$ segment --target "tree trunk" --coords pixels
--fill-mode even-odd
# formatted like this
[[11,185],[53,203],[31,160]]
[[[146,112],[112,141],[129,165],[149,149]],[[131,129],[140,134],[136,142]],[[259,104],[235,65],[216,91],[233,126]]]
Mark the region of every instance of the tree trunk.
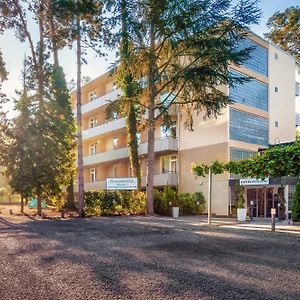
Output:
[[21,196],[21,204],[20,213],[23,214],[24,212],[24,197],[22,193]]
[[83,170],[83,162],[82,139],[82,123],[81,100],[81,37],[80,32],[81,30],[80,25],[80,21],[81,20],[77,19],[77,131],[78,133],[77,138],[78,160],[77,172],[78,174],[78,212],[80,217],[83,217],[84,203],[84,199],[83,197],[84,193]]
[[37,195],[37,215],[41,216],[42,214],[42,203],[41,196],[39,195]]
[[122,22],[122,37],[120,50],[121,64],[123,67],[123,76],[125,83],[123,87],[123,92],[124,96],[128,99],[129,103],[128,111],[126,111],[126,117],[125,115],[127,135],[128,142],[127,142],[129,153],[129,157],[131,173],[131,177],[137,177],[137,186],[139,190],[141,187],[141,172],[139,156],[138,150],[137,131],[137,124],[136,113],[132,99],[135,95],[133,93],[133,78],[132,74],[130,70],[129,62],[130,58],[129,49],[129,39],[127,25],[128,20],[127,5],[127,0],[122,0],[121,6]]
[[138,150],[137,131],[137,125],[136,114],[133,106],[131,103],[128,115],[126,122],[127,131],[128,143],[129,153],[129,157],[131,168],[131,174],[133,177],[137,177],[137,186],[139,190],[141,187],[141,170],[139,156]]
[[148,121],[148,145],[147,168],[147,185],[146,189],[147,199],[147,213],[151,216],[154,212],[154,173],[155,155],[154,151],[155,135],[155,100],[157,91],[156,90],[156,84],[155,82],[157,70],[156,67],[155,44],[155,29],[153,24],[151,24],[150,35],[150,46],[149,69],[149,79],[148,77],[149,83],[148,87],[149,89],[149,101],[148,106],[149,104]]
[[56,40],[55,31],[56,31],[54,18],[52,8],[52,0],[48,0],[48,16],[49,22],[50,32],[52,47],[53,55],[54,65],[57,66],[59,65],[58,56],[58,49]]
[[74,197],[74,190],[73,186],[74,184],[73,175],[72,175],[70,183],[67,187],[67,191],[65,207],[69,209],[73,209],[75,208]]

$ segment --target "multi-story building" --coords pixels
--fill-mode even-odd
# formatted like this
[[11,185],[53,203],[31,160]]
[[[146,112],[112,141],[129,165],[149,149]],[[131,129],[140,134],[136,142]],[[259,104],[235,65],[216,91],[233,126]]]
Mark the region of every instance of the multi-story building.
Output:
[[[295,68],[295,60],[285,52],[252,33],[244,42],[244,46],[255,46],[251,56],[242,66],[233,65],[229,66],[231,72],[239,76],[252,76],[251,80],[245,84],[234,87],[219,87],[236,102],[224,109],[219,117],[204,120],[202,115],[194,115],[194,130],[191,132],[184,129],[182,116],[180,112],[174,114],[174,126],[167,130],[158,123],[156,130],[155,151],[156,155],[154,184],[157,188],[165,185],[178,186],[179,192],[190,192],[201,191],[207,196],[208,183],[207,178],[196,178],[191,171],[191,165],[199,160],[209,164],[216,159],[223,161],[243,159],[249,157],[257,152],[259,148],[272,144],[286,142],[294,140],[295,132]],[[113,101],[121,92],[115,88],[114,79],[106,73],[82,87],[84,185],[86,190],[106,189],[106,177],[130,177],[125,125],[124,119],[117,119],[107,122],[105,118],[105,110],[109,101]],[[212,212],[219,215],[226,215],[231,213],[235,203],[232,196],[234,183],[239,182],[235,175],[229,174],[224,174],[213,177],[212,200]],[[279,180],[270,178],[268,185],[262,185],[258,182],[254,185],[245,187],[245,195],[248,204],[254,200],[255,212],[257,216],[268,216],[270,208],[275,206],[279,187]],[[147,144],[147,132],[142,132],[139,137],[140,143],[139,149],[141,157],[143,174],[146,175]],[[294,184],[295,180],[285,183],[285,191],[286,199],[290,198],[289,183]],[[72,101],[75,109],[75,94],[72,94]],[[141,183],[145,187],[145,176]]]

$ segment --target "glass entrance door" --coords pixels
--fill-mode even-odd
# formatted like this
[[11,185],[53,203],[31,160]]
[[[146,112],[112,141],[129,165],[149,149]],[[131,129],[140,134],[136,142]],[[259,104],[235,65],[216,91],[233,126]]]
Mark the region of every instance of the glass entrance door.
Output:
[[252,201],[253,205],[253,216],[256,217],[265,217],[265,200],[264,193],[265,195],[264,188],[262,187],[258,187],[256,188],[247,188],[247,205],[250,215],[251,203]]

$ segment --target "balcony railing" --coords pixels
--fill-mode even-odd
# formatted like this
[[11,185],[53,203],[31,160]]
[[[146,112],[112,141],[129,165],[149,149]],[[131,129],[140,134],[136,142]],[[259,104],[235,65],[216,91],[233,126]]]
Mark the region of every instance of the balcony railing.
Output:
[[[126,147],[127,148],[122,148],[114,150],[106,151],[107,152],[98,153],[94,155],[85,156],[83,159],[84,166],[86,166],[96,164],[113,161],[128,158],[128,148]],[[164,138],[155,140],[155,142],[154,149],[156,153],[161,152],[173,151],[177,151],[178,147],[178,140],[174,138],[171,138],[167,137],[169,138]],[[142,155],[147,154],[147,151],[148,143],[142,143],[139,147],[139,154]]]
[[[154,185],[155,187],[166,186],[177,186],[178,182],[178,175],[179,174],[170,172],[171,173],[165,173],[155,174],[154,177]],[[143,177],[141,183],[142,187],[145,187],[146,185],[146,177]]]
[[82,131],[82,136],[83,140],[87,139],[100,135],[117,130],[124,128],[125,128],[125,119],[121,118],[122,119],[119,119],[102,124]]
[[[163,173],[159,174],[155,174],[154,177],[154,186],[156,187],[167,186],[177,186],[178,182],[178,174],[174,173]],[[100,181],[90,182],[84,183],[84,189],[85,191],[98,190],[105,190],[106,188],[106,181],[104,180],[105,181]],[[146,177],[144,177],[143,176],[141,185],[144,187],[146,186]],[[79,189],[75,186],[73,191],[77,192]]]
[[[107,93],[107,94],[104,95],[99,97],[94,100],[82,105],[81,110],[82,108],[82,114],[84,114],[103,106],[108,104],[108,103],[113,101],[117,99],[118,96],[122,93],[120,89],[118,89]],[[75,108],[73,111],[75,115],[77,110],[77,109]]]

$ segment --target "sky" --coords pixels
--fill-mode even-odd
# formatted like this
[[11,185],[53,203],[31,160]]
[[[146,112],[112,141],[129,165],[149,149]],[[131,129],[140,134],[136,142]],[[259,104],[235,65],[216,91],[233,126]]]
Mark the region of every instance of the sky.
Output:
[[[22,62],[25,55],[30,53],[29,48],[26,43],[21,43],[17,40],[12,31],[8,31],[4,35],[0,35],[0,45],[9,75],[8,81],[3,84],[3,91],[11,98],[15,96],[15,90],[21,88],[21,82],[20,78],[21,76]],[[263,33],[267,32],[266,22],[276,12],[285,10],[287,7],[300,5],[300,0],[258,0],[258,6],[262,12],[262,17],[259,24],[252,27],[250,29],[259,35],[263,36]],[[106,58],[97,56],[91,49],[86,58],[88,63],[82,67],[82,72],[83,76],[88,76],[93,79],[97,77],[108,70],[110,66],[115,60],[115,55],[111,52]],[[60,63],[62,66],[66,75],[67,82],[76,77],[76,56],[75,49],[66,49],[60,52]],[[12,104],[9,107],[11,110]]]

